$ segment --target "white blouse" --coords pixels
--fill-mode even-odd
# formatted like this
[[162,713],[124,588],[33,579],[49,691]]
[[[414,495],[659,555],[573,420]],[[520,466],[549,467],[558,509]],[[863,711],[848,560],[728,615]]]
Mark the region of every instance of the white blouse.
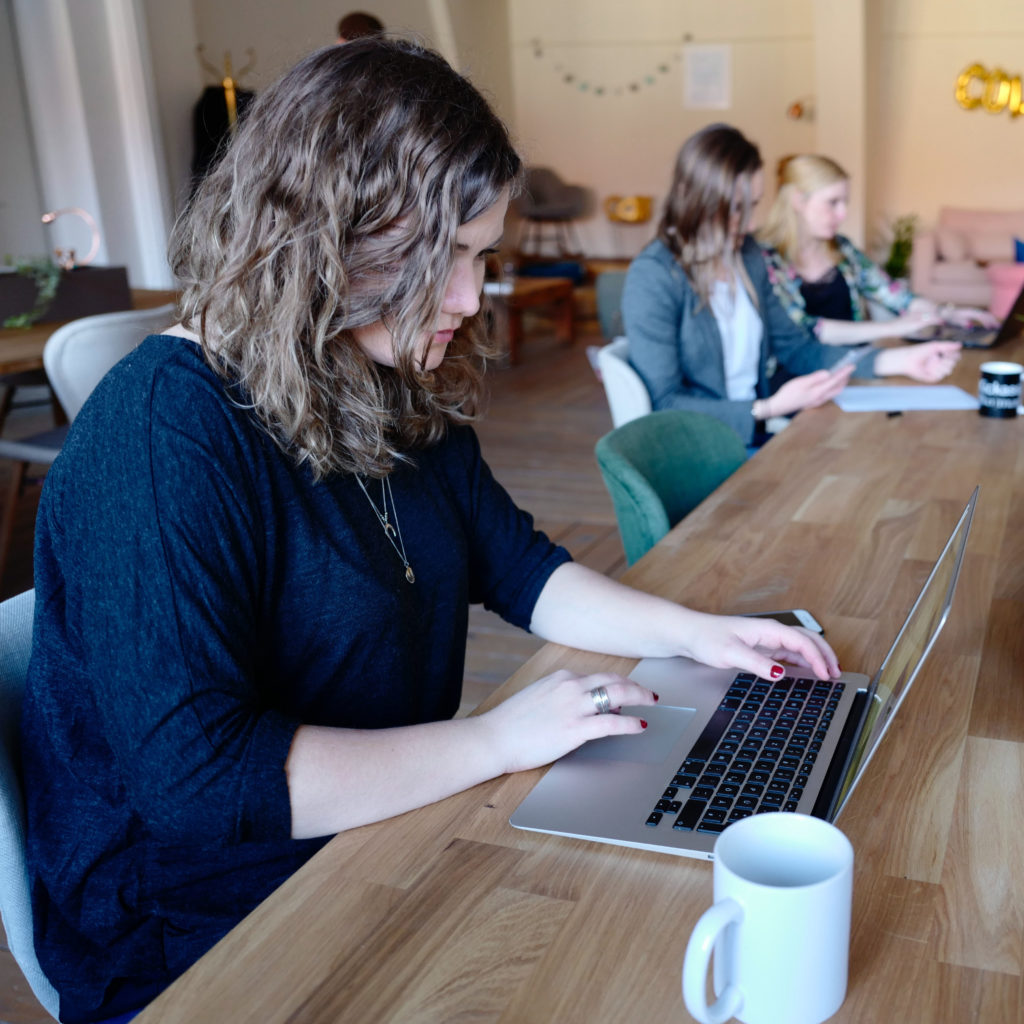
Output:
[[722,340],[726,390],[729,400],[754,400],[756,394],[763,330],[763,322],[746,289],[741,282],[733,278],[733,282],[715,281],[710,299],[711,308],[716,320]]

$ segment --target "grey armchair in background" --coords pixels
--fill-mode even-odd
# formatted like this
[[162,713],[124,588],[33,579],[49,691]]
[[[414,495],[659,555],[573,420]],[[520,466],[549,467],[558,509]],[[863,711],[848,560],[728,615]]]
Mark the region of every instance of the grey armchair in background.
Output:
[[519,254],[524,257],[542,255],[545,241],[553,241],[559,257],[573,257],[581,255],[582,251],[573,223],[587,211],[590,192],[582,186],[565,183],[555,171],[545,167],[533,167],[526,170],[526,184],[522,193],[515,201],[515,210],[523,220],[519,243]]

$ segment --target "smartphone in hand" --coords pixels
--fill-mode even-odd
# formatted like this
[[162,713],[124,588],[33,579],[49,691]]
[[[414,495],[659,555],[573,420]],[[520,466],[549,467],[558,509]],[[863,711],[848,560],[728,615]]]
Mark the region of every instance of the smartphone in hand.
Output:
[[786,625],[803,627],[819,634],[824,634],[824,629],[816,619],[805,609],[792,609],[788,610],[759,613],[749,613],[747,617],[771,618]]
[[844,369],[848,366],[855,364],[868,352],[878,347],[872,343],[868,343],[852,348],[845,354],[834,364],[828,368],[830,373],[836,373]]

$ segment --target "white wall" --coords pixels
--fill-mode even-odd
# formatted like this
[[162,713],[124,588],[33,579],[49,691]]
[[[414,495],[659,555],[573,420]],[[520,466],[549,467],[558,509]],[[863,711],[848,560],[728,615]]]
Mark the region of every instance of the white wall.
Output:
[[[254,50],[256,63],[241,83],[257,91],[271,82],[303,55],[335,40],[339,16],[353,9],[366,11],[380,18],[388,32],[409,37],[443,52],[486,93],[502,116],[508,116],[513,104],[508,36],[508,0],[375,0],[342,5],[333,0],[192,0],[196,38],[213,64],[221,68],[225,51],[230,53],[236,71],[248,60],[247,50]],[[446,53],[450,26],[455,55]],[[212,76],[204,75],[203,84],[216,84]]]
[[[427,0],[374,0],[367,2],[339,3],[335,0],[192,0],[196,36],[214,65],[221,68],[224,52],[230,52],[236,70],[247,61],[246,50],[255,51],[256,65],[241,83],[257,90],[271,82],[305,54],[335,41],[337,21],[348,10],[364,10],[380,18],[388,30],[431,42],[433,28]],[[217,84],[208,77],[205,84]]]
[[0,150],[0,257],[29,258],[43,254],[46,246],[40,217],[45,212],[39,190],[19,61],[14,41],[11,0],[1,0],[0,5],[0,130],[3,140]]
[[[476,81],[511,125],[528,161],[553,166],[568,179],[591,187],[599,203],[610,194],[644,193],[663,198],[676,150],[686,136],[711,120],[730,120],[759,144],[769,172],[781,155],[835,145],[842,124],[789,120],[784,114],[791,101],[816,94],[823,68],[849,62],[849,42],[819,25],[828,0],[644,0],[535,0],[377,0],[352,6],[374,11],[392,28],[436,45],[436,4],[444,2],[451,20],[459,67]],[[867,242],[880,238],[891,218],[912,212],[928,225],[941,205],[1022,209],[1017,167],[1024,166],[1024,118],[963,111],[952,98],[956,75],[973,62],[1024,72],[1024,5],[1017,0],[988,0],[981,6],[954,0],[850,0],[863,7],[864,121],[866,126],[858,185],[863,187]],[[217,65],[227,49],[239,68],[252,46],[258,64],[242,83],[260,89],[304,52],[333,41],[337,18],[350,6],[316,0],[138,0],[145,11],[171,196],[180,197],[187,184],[191,150],[191,110],[206,83],[194,50],[200,42]],[[733,102],[728,110],[685,110],[679,56],[684,39],[733,47]],[[19,147],[5,146],[0,161],[0,253],[36,245],[31,229],[24,244],[12,223],[40,204],[28,174],[32,158]],[[650,236],[653,226],[615,226],[597,212],[584,226],[583,239],[588,255],[632,255]],[[0,99],[0,127],[6,140],[17,137],[20,106],[7,87]],[[8,81],[12,70],[0,43],[0,61]],[[842,96],[847,67],[830,95]],[[567,72],[578,76],[572,85],[562,81]]]
[[197,40],[191,0],[143,0],[161,135],[165,157],[170,201],[174,215],[179,213],[189,191],[193,145],[192,110],[202,91],[204,80],[196,54]]
[[[770,170],[781,156],[814,147],[814,125],[785,117],[790,102],[814,93],[815,59],[811,0],[717,0],[713,3],[631,0],[627,15],[618,0],[513,0],[510,7],[515,101],[514,123],[527,163],[551,166],[569,181],[593,188],[598,210],[581,225],[583,249],[590,255],[633,255],[651,238],[658,211],[647,225],[613,225],[602,213],[603,200],[611,194],[648,194],[660,203],[667,189],[676,152],[686,137],[707,123],[723,120],[736,126],[758,144]],[[688,109],[684,107],[681,49],[685,39],[696,44],[728,44],[732,51],[732,102],[728,109]],[[536,56],[536,39],[541,40],[542,56]]]
[[[24,83],[24,106],[20,112],[27,122],[41,209],[81,208],[97,221],[100,242],[93,256],[96,264],[126,265],[133,286],[166,287],[172,283],[164,254],[170,211],[142,11],[136,0],[102,0],[86,5],[64,0],[12,0],[6,21],[12,29]],[[34,255],[57,248],[73,250],[80,259],[91,249],[93,239],[88,227],[78,217],[64,216],[45,229],[43,246]],[[23,193],[20,201],[31,204],[31,197]]]
[[940,205],[993,209],[1024,209],[1024,189],[1021,184],[1024,161],[1024,117],[963,110],[954,100],[955,77],[976,60],[990,68],[999,65],[1012,74],[1024,72],[1024,5],[1017,0],[987,0],[983,3],[966,3],[961,0],[873,0],[879,10],[878,64],[869,71],[874,80],[870,113],[872,181],[869,202],[870,227],[880,228],[888,218],[916,213],[924,226],[933,223]]

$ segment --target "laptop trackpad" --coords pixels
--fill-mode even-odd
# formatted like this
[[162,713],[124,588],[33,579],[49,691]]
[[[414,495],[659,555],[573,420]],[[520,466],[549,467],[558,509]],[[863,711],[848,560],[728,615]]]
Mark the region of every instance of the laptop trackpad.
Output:
[[624,713],[631,714],[648,721],[648,727],[643,733],[606,737],[588,742],[567,756],[573,759],[592,759],[642,763],[660,763],[666,758],[696,713],[696,709],[645,706],[622,709]]

